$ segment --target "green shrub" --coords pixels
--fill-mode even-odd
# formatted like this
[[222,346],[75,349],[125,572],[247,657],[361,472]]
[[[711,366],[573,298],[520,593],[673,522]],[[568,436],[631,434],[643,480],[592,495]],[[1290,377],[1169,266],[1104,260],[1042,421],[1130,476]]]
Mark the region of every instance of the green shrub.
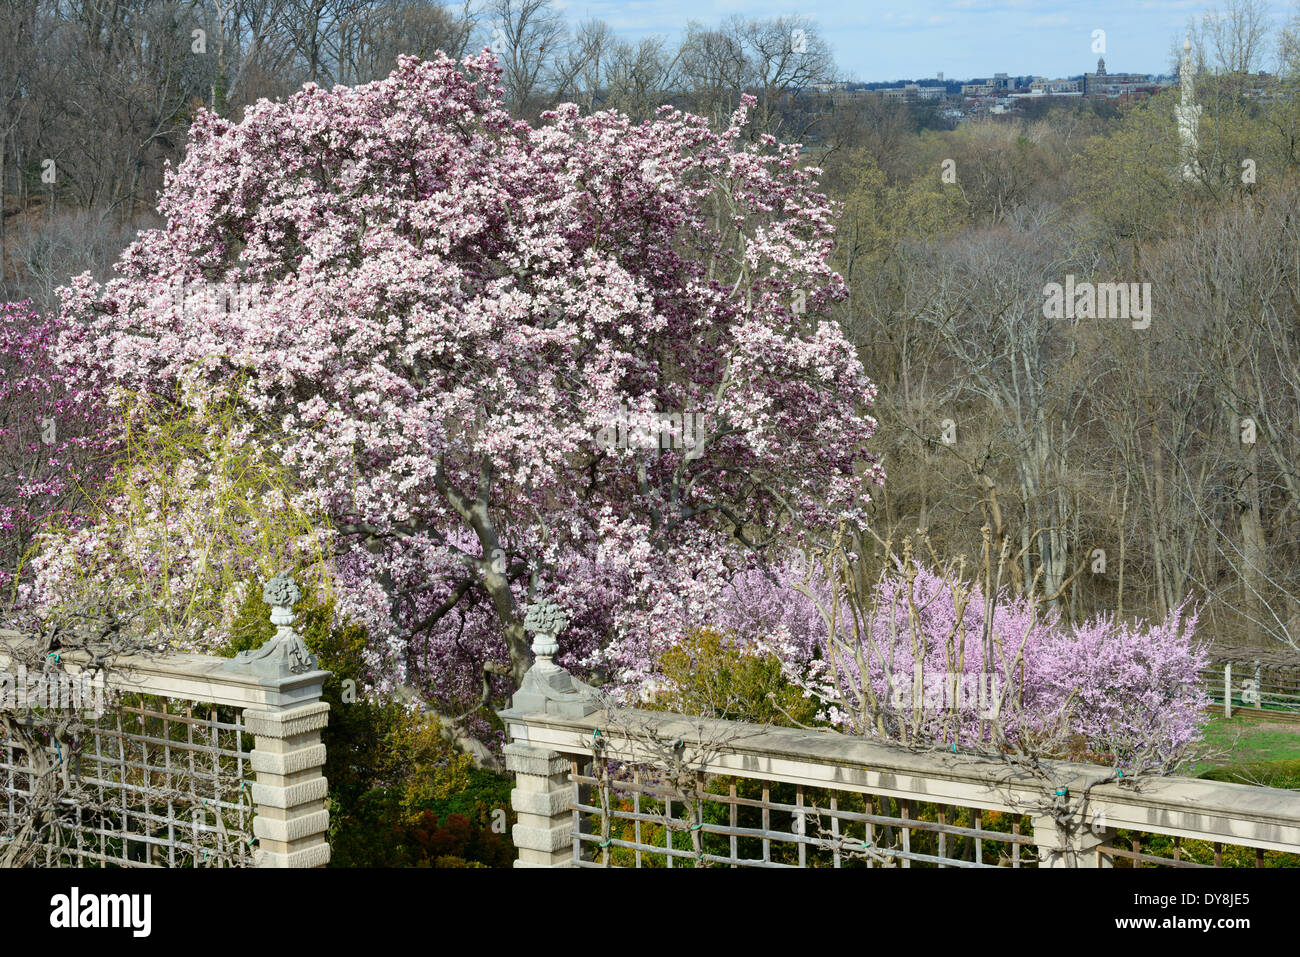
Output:
[[710,628],[702,628],[691,633],[685,642],[664,652],[658,660],[658,669],[664,683],[647,708],[781,726],[814,724],[817,705],[783,676],[780,661],[772,654],[746,651],[733,635]]

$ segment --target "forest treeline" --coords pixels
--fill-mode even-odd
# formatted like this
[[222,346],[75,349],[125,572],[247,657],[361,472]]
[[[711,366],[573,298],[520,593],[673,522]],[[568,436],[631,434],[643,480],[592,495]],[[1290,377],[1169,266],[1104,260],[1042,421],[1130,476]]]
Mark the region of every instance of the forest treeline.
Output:
[[[284,97],[305,83],[353,85],[386,76],[398,54],[462,56],[488,45],[498,55],[509,109],[530,120],[560,101],[647,118],[665,101],[724,123],[746,93],[755,96],[750,134],[803,143],[829,194],[844,205],[834,256],[851,292],[833,307],[879,388],[876,448],[890,477],[876,498],[876,531],[896,540],[921,528],[948,554],[979,555],[983,530],[1010,550],[1009,587],[1037,587],[1067,615],[1163,616],[1189,595],[1201,605],[1205,631],[1218,642],[1300,643],[1300,62],[1297,21],[1271,34],[1258,0],[1240,0],[1190,26],[1200,118],[1194,180],[1182,178],[1175,88],[1135,103],[1059,98],[1036,103],[1032,113],[945,125],[932,105],[835,98],[817,88],[841,77],[822,25],[802,16],[685,24],[680,36],[624,41],[600,20],[570,23],[549,0],[492,0],[460,6],[415,0],[6,0],[0,10],[0,252],[0,298],[54,308],[56,287],[86,268],[102,277],[139,228],[157,224],[152,208],[167,164],[182,158],[189,124],[200,108],[236,119],[260,97]],[[1047,318],[1046,288],[1069,282],[1149,284],[1150,325],[1121,318]]]

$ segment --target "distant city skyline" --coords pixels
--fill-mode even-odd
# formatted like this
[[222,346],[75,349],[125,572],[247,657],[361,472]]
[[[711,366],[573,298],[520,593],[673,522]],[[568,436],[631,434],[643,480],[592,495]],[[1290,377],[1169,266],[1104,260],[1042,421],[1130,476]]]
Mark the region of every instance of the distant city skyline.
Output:
[[[1158,74],[1171,72],[1170,50],[1190,20],[1212,10],[1217,4],[1195,0],[972,0],[912,0],[905,4],[875,0],[688,0],[554,0],[572,25],[592,17],[604,20],[625,40],[660,33],[677,40],[690,19],[712,27],[731,15],[760,18],[799,14],[812,19],[832,48],[844,78],[861,82],[885,82],[931,78],[942,72],[947,80],[991,76],[995,73],[1024,76],[1066,77],[1094,70],[1099,54],[1093,51],[1093,30],[1105,30],[1107,69],[1117,72]],[[1295,5],[1288,0],[1267,0],[1270,39],[1291,17]],[[1271,42],[1263,69],[1274,67]]]

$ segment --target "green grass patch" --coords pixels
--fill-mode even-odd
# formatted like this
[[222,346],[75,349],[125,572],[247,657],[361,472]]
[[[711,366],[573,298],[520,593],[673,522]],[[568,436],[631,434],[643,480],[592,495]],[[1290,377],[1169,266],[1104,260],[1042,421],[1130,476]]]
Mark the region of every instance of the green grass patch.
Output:
[[1210,721],[1206,727],[1202,749],[1210,753],[1208,757],[1196,763],[1190,773],[1194,775],[1216,768],[1264,762],[1290,761],[1300,759],[1300,725],[1284,725],[1235,717],[1231,719],[1216,718]]
[[1213,769],[1202,773],[1199,777],[1212,780],[1288,789],[1300,789],[1300,759],[1244,763]]

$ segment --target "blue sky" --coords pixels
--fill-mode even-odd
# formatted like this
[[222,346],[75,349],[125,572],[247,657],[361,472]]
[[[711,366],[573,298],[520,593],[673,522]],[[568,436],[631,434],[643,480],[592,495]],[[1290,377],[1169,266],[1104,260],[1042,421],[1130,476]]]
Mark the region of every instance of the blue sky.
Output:
[[[572,24],[592,16],[605,20],[627,39],[660,32],[676,39],[691,18],[712,26],[731,14],[766,17],[799,13],[814,19],[833,47],[842,72],[854,79],[872,81],[930,77],[941,71],[949,78],[988,76],[995,72],[1053,77],[1077,74],[1094,68],[1098,57],[1092,51],[1094,30],[1105,30],[1107,69],[1112,72],[1160,73],[1168,69],[1171,43],[1181,36],[1187,21],[1213,9],[1215,4],[1190,0],[948,0],[788,0],[784,3],[750,0],[556,0]],[[1291,18],[1290,0],[1267,0],[1275,28]]]

